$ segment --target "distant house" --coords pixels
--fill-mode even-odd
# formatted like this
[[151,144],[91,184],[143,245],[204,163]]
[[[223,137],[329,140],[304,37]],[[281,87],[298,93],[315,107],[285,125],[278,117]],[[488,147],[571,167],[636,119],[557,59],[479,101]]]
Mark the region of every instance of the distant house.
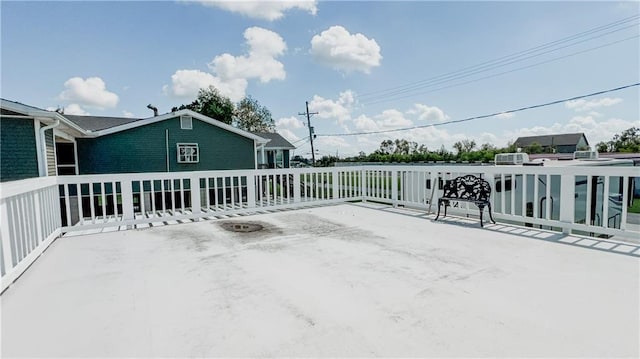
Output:
[[290,160],[291,156],[290,151],[295,149],[295,146],[294,146],[278,133],[253,132],[253,134],[262,138],[269,139],[270,141],[264,145],[264,148],[259,149],[258,155],[259,168],[290,168]]
[[572,153],[578,150],[587,149],[589,145],[584,133],[572,133],[568,134],[557,134],[538,136],[530,136],[517,138],[514,145],[519,148],[525,149],[536,143],[541,146],[542,152],[553,153]]
[[73,174],[89,174],[192,171],[205,170],[253,169],[258,168],[258,150],[270,140],[236,128],[189,110],[183,110],[143,119],[111,117],[67,115],[1,99],[0,142],[1,167],[0,181],[8,181],[34,177]]

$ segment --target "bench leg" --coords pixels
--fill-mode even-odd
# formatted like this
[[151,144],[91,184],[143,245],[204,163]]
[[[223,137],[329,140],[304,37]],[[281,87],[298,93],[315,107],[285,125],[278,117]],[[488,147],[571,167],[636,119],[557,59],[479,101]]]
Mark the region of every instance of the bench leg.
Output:
[[493,224],[496,224],[495,220],[493,219],[492,214],[491,204],[489,202],[488,204],[488,208],[490,219]]
[[435,221],[437,221],[439,217],[440,214],[441,200],[438,200],[438,208],[437,215],[435,219]]
[[479,218],[480,216],[480,222],[482,228],[483,226],[483,219],[484,205],[478,205],[480,213]]

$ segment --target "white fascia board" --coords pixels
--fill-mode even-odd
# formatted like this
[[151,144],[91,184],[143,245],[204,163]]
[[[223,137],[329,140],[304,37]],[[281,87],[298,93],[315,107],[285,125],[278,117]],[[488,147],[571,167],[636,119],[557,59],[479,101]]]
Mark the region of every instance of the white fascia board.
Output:
[[92,133],[90,137],[97,137],[111,134],[130,129],[170,119],[179,117],[182,115],[188,115],[199,120],[239,135],[249,138],[261,144],[269,142],[270,140],[255,135],[249,132],[239,129],[190,110],[185,109],[157,116],[110,128]]
[[63,115],[57,112],[38,109],[25,105],[2,99],[1,106],[2,107],[14,112],[21,113],[26,117],[32,118],[48,124],[56,120],[60,120],[61,123],[85,136],[90,133],[64,117]]
[[273,147],[265,146],[265,150],[294,150],[297,148],[293,147]]

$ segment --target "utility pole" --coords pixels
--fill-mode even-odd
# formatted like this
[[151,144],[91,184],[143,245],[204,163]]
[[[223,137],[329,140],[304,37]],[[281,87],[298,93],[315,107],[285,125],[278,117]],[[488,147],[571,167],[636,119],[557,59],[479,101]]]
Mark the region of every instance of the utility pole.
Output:
[[310,115],[314,115],[319,113],[317,112],[310,113],[309,110],[308,101],[305,102],[306,106],[306,112],[304,113],[299,113],[297,114],[302,116],[306,115],[307,119],[307,123],[309,130],[309,134],[311,147],[312,159],[312,165],[315,166],[315,155],[313,141],[315,136],[313,127],[311,126],[310,121]]

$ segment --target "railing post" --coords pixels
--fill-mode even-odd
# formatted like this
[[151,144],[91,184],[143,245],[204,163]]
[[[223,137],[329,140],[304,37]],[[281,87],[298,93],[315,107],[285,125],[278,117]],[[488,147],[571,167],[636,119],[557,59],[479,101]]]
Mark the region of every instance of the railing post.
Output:
[[8,208],[6,201],[2,201],[0,204],[0,238],[2,245],[2,264],[4,267],[4,271],[5,275],[8,274],[13,267],[12,253],[13,249],[11,243],[11,237],[9,229]]
[[574,223],[575,217],[575,175],[568,173],[561,174],[560,193],[560,222],[564,224],[563,229],[563,233],[567,234],[571,234],[571,227]]
[[41,210],[41,206],[42,206],[41,202],[42,200],[40,195],[40,191],[36,191],[33,198],[34,206],[35,217],[34,221],[36,232],[35,234],[36,246],[40,244],[44,239],[42,227]]
[[366,172],[364,167],[361,167],[360,170],[360,194],[362,202],[366,202],[365,185],[365,172]]
[[332,180],[332,192],[331,199],[334,200],[339,198],[339,173],[338,168],[334,167],[331,172]]
[[391,171],[391,182],[392,180],[391,187],[391,195],[392,203],[394,207],[397,207],[398,201],[398,171],[394,169],[394,170]]
[[[127,222],[135,219],[134,215],[133,198],[133,192],[132,187],[131,180],[127,179],[121,180],[121,188],[122,204],[123,212],[122,214],[123,218],[123,222],[127,223]],[[131,224],[127,224],[128,229],[132,227]]]
[[[483,179],[489,183],[491,190],[490,199],[489,201],[491,205],[492,210],[495,214],[495,199],[498,194],[496,190],[495,177],[496,176],[492,173],[488,173],[484,172],[483,174],[482,172]],[[501,183],[502,188],[503,188],[501,193],[504,193],[505,184],[503,180]],[[504,206],[501,206],[501,213],[505,214],[504,207]],[[513,177],[511,181],[515,181],[515,177]]]
[[246,176],[247,190],[247,207],[250,208],[255,208],[256,206],[256,182],[259,178],[259,175],[255,173]]
[[439,182],[439,173],[436,171],[432,171],[429,173],[430,177],[430,182],[431,186],[430,190],[429,201],[428,214],[431,214],[434,202],[437,205],[439,194],[438,190]]
[[292,175],[293,175],[293,187],[294,199],[294,203],[298,203],[301,202],[301,188],[300,173],[295,173],[298,171],[294,171]]
[[[191,176],[189,179],[191,191],[191,206],[192,214],[197,215],[201,214],[202,212],[201,199],[201,195],[200,180],[199,176]],[[200,220],[197,217],[196,220]]]

